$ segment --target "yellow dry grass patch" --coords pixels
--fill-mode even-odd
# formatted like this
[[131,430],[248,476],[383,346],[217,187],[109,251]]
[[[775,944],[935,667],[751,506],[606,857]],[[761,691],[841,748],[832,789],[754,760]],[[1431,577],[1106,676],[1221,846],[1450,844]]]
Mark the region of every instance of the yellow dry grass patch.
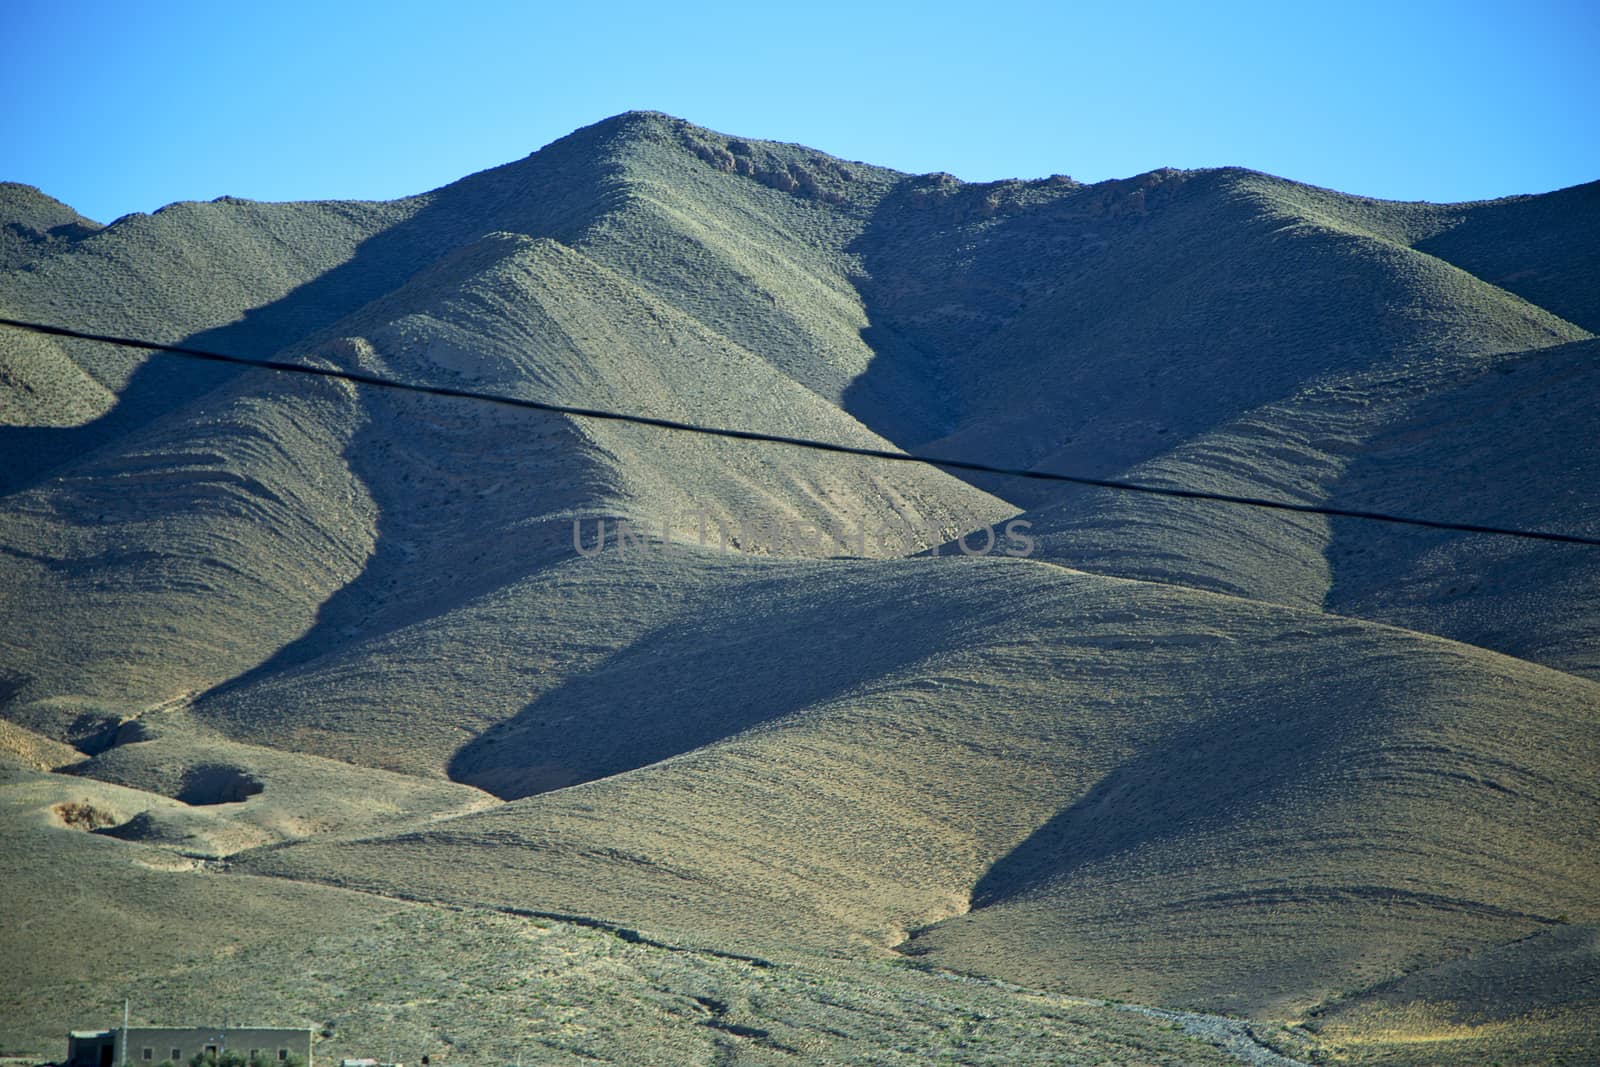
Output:
[[1338,1043],[1354,1046],[1399,1045],[1421,1045],[1480,1041],[1507,1036],[1517,1027],[1513,1021],[1463,1022],[1453,1018],[1438,1004],[1414,1004],[1398,1009],[1387,1009],[1376,1012],[1366,1021],[1349,1032],[1337,1031],[1329,1036]]

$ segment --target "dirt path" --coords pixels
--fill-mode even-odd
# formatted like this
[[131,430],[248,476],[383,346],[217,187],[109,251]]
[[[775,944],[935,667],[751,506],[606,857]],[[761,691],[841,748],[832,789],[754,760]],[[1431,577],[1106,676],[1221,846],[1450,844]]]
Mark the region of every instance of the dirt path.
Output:
[[1246,1021],[1219,1016],[1129,1004],[1113,1004],[1117,1009],[1171,1021],[1181,1025],[1186,1033],[1214,1045],[1252,1067],[1308,1067],[1301,1061],[1292,1059],[1274,1051],[1257,1037],[1253,1025]]

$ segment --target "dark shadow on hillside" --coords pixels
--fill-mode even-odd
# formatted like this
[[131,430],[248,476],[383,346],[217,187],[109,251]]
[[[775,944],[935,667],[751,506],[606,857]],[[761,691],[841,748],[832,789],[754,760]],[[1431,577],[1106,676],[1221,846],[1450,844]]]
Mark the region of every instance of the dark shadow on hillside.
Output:
[[[1248,172],[1224,171],[1153,173],[1085,187],[1045,182],[961,186],[938,176],[909,177],[883,200],[852,247],[864,267],[858,285],[871,325],[865,336],[878,354],[845,395],[847,410],[904,448],[1014,467],[1112,478],[1333,374],[1348,373],[1431,352],[1453,327],[1454,306],[1437,295],[1438,280],[1422,255],[1410,257],[1377,240],[1338,230],[1273,199]],[[1061,489],[1048,483],[953,473],[1027,510],[1060,500]],[[1419,317],[1404,310],[1412,299],[1434,311]],[[917,414],[895,423],[896,404]]]
[[[997,214],[995,200],[1022,183],[962,185],[944,174],[907,177],[882,199],[849,251],[860,257],[864,273],[855,280],[870,323],[861,336],[876,355],[866,371],[846,391],[843,404],[848,412],[902,447],[913,448],[951,433],[972,408],[973,369],[964,362],[969,350],[1013,320],[1043,281],[1036,268],[1055,258],[1054,247],[1064,239],[1054,212],[1034,206],[1026,209],[1008,198],[1008,214]],[[1048,197],[1068,197],[1077,187],[1068,181],[1052,183]]]
[[1463,207],[1461,223],[1415,244],[1417,250],[1436,256],[1592,332],[1600,331],[1600,224],[1600,180],[1545,194]]
[[[449,777],[510,800],[627,771],[682,754],[835,697],[935,654],[957,639],[967,622],[955,596],[945,611],[926,602],[947,595],[942,586],[925,585],[915,618],[929,621],[902,631],[886,615],[879,584],[860,582],[856,564],[807,566],[802,575],[739,583],[737,604],[727,604],[725,590],[709,591],[679,619],[638,639],[589,673],[576,677],[461,748],[450,763]],[[756,603],[765,626],[755,625],[742,608]]]
[[[1600,392],[1600,341],[1581,341],[1496,358],[1493,368],[1425,398],[1358,453],[1336,487],[1331,506],[1425,515],[1430,518],[1594,536],[1600,533],[1600,515],[1593,486],[1600,482],[1600,448],[1594,436],[1596,395]],[[1600,605],[1600,555],[1590,547],[1334,518],[1327,553],[1334,577],[1325,602],[1326,610],[1391,622],[1591,677],[1600,669],[1594,606]],[[1556,590],[1567,610],[1549,611],[1549,591]]]
[[[24,490],[46,478],[55,468],[80,459],[234,379],[241,372],[238,368],[159,357],[151,358],[135,371],[110,410],[85,425],[68,427],[0,426],[0,452],[6,459],[0,470],[0,496]],[[175,343],[207,348],[263,359],[293,339],[267,322],[256,322],[251,311],[242,322],[196,334]]]
[[[1289,796],[1315,767],[1339,762],[1338,752],[1354,743],[1379,746],[1384,727],[1411,694],[1388,691],[1357,703],[1342,694],[1361,685],[1360,680],[1325,671],[1314,687],[1340,693],[1340,701],[1320,699],[1315,692],[1295,691],[1276,698],[1269,690],[1244,697],[1230,710],[1176,725],[1140,746],[1137,753],[1108,773],[1080,799],[1054,816],[1008,854],[995,861],[973,888],[972,908],[979,909],[1042,890],[1080,868],[1157,843],[1191,843],[1246,823],[1272,805],[1304,803]],[[1341,702],[1353,710],[1343,717],[1328,712]],[[1423,691],[1425,682],[1407,683]]]
[[[483,405],[446,401],[459,416],[451,426],[439,426],[439,403],[408,396],[368,401],[372,420],[352,441],[345,458],[372,495],[380,515],[377,541],[360,574],[321,603],[312,627],[259,665],[209,690],[195,701],[202,715],[210,702],[349,646],[443,614],[574,555],[570,521],[549,516],[606,497],[605,472],[583,450],[583,440],[557,417],[534,412],[493,412],[486,415]],[[544,435],[546,443],[529,444]]]
[[[1073,438],[1063,405],[1041,404],[1039,433],[1016,433],[996,419],[997,433],[952,447],[939,443],[975,416],[990,415],[986,390],[995,377],[1015,369],[985,365],[973,354],[1041,302],[1092,275],[1110,245],[1144,224],[1149,212],[1177,195],[1177,188],[1151,176],[1084,187],[1064,177],[1031,182],[1009,181],[964,185],[937,174],[908,177],[883,199],[850,251],[859,256],[864,270],[856,282],[871,324],[861,335],[876,357],[844,394],[845,410],[902,448],[1005,465],[1027,466]],[[1054,498],[1056,490],[985,475],[954,471],[973,485],[1026,507]],[[1101,475],[1115,468],[1110,461],[1087,455],[1074,458],[1073,469]],[[1021,362],[1072,358],[1070,353],[1018,350],[1011,355]]]

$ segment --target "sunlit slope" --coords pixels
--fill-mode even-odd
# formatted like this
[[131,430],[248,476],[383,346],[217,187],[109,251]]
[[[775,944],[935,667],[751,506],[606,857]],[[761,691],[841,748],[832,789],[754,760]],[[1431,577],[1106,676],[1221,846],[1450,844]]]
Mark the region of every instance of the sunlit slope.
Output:
[[[184,339],[250,356],[264,356],[338,320],[392,290],[452,250],[496,230],[560,236],[592,220],[608,195],[609,145],[620,133],[620,118],[583,129],[523,159],[467,177],[432,192],[389,202],[260,203],[229,197],[168,205],[154,213],[125,216],[26,269],[0,274],[0,305],[9,313],[101,332],[123,332],[156,340]],[[70,352],[112,390],[121,390],[147,354],[70,341]],[[0,199],[0,219],[34,215],[8,198]]]
[[359,417],[349,387],[295,381],[217,399],[205,418],[168,419],[38,487],[7,497],[0,512],[0,642],[7,681],[7,716],[60,738],[86,738],[125,715],[215,684],[253,666],[310,624],[320,602],[359,573],[373,538],[371,501],[339,456]]
[[[555,403],[622,410],[663,418],[886,449],[890,444],[768,362],[585,254],[551,239],[497,233],[465,247],[390,297],[335,327],[364,366],[410,380],[465,386]],[[699,518],[735,530],[742,521],[852,529],[882,527],[904,512],[918,529],[964,531],[1014,510],[942,472],[916,467],[894,473],[896,501],[889,501],[881,463],[590,420],[572,422],[590,448],[606,458],[605,496],[593,491],[579,503],[611,507],[638,521]],[[536,492],[550,493],[560,474],[552,470]],[[532,429],[550,418],[534,413],[521,416]],[[782,548],[769,544],[750,547],[771,553]]]
[[75,242],[99,229],[100,225],[34,187],[12,182],[0,182],[0,270],[10,270],[70,247]]
[[191,857],[221,858],[252,847],[315,836],[344,836],[419,824],[493,804],[494,798],[468,786],[383,771],[229,740],[180,713],[154,713],[120,728],[109,747],[55,770],[148,793],[148,805],[130,812],[124,803],[114,825],[101,831],[125,840],[165,846]]
[[[0,313],[79,329],[190,344],[255,357],[265,357],[377,299],[441,257],[489,232],[507,231],[565,238],[591,224],[618,195],[616,145],[632,136],[634,117],[620,116],[576,132],[522,160],[476,174],[429,193],[392,202],[259,203],[231,198],[169,205],[150,215],[132,214],[98,230],[86,220],[69,233],[56,233],[69,210],[24,186],[6,185],[0,201],[0,224],[13,223],[6,248],[18,252],[0,273]],[[68,359],[111,394],[72,418],[12,416],[14,408],[83,407],[85,400],[53,396],[54,389],[74,391],[72,376],[62,373],[59,388],[35,374],[6,384],[4,422],[38,428],[0,429],[0,443],[13,458],[0,473],[0,489],[24,486],[41,473],[115,440],[204,394],[237,372],[86,342],[58,342]],[[0,333],[0,363],[11,367],[13,332]],[[32,240],[42,226],[50,242]],[[71,432],[41,428],[71,424]]]
[[[681,1063],[880,1062],[893,1058],[954,1063],[1052,1063],[1067,1055],[1088,1060],[1127,1059],[1175,1067],[1235,1062],[1159,1019],[992,983],[956,982],[881,963],[811,960],[759,964],[653,943],[595,928],[482,910],[446,909],[318,886],[241,875],[128,836],[113,824],[109,835],[63,817],[125,819],[137,811],[196,821],[208,810],[121,786],[32,772],[0,755],[0,908],[8,919],[0,933],[0,1037],[8,1051],[43,1059],[60,1054],[64,1026],[113,1023],[114,1007],[131,986],[133,1024],[216,1017],[222,1003],[241,1017],[314,1028],[317,1059],[352,1057],[380,1048],[404,1048],[466,1064],[523,1060],[554,1064],[632,1061],[641,1053]],[[76,950],[94,931],[115,933],[117,951]]]
[[921,932],[908,949],[946,966],[1174,1003],[1287,1016],[1342,992],[1551,927],[1567,916],[1594,915],[1592,832],[1596,796],[1584,769],[1595,744],[1593,684],[1571,685],[1562,674],[1529,672],[1517,662],[1452,651],[1443,663],[1410,654],[1402,686],[1384,678],[1383,658],[1359,664],[1329,663],[1326,687],[1307,689],[1308,700],[1328,700],[1331,690],[1366,693],[1369,718],[1342,715],[1328,704],[1305,716],[1234,722],[1230,730],[1179,733],[1109,774],[988,872],[975,891],[973,913]]
[[[0,273],[0,314],[81,329],[172,342],[180,340],[250,356],[266,356],[310,326],[336,318],[352,287],[350,262],[361,244],[410,213],[407,203],[278,205],[225,201],[175,204],[153,215],[128,216],[23,269]],[[233,372],[213,366],[183,363],[129,349],[77,341],[49,342],[50,374],[9,372],[8,394],[18,394],[17,404],[42,410],[38,418],[6,417],[0,440],[9,457],[0,486],[18,488],[51,468],[115,441],[223,383]],[[0,354],[9,368],[18,360],[38,363],[38,344],[9,329],[0,331]]]
[[[366,636],[415,623],[574,553],[574,523],[587,516],[587,544],[594,546],[598,520],[624,518],[681,536],[763,554],[828,555],[852,550],[835,539],[806,546],[786,534],[802,530],[873,531],[854,551],[872,555],[916,550],[1009,514],[1010,508],[942,472],[914,468],[890,487],[878,479],[880,463],[602,424],[492,406],[261,377],[243,378],[54,479],[7,500],[7,610],[13,618],[13,703],[37,705],[19,717],[80,736],[84,701],[105,700],[112,716],[311,659]],[[619,407],[667,417],[886,447],[887,442],[765,362],[558,242],[499,233],[457,251],[394,292],[285,354],[415,381],[465,385],[555,402]],[[916,530],[909,544],[879,533],[904,521]],[[34,604],[67,604],[62,612],[40,615]]]
[[875,355],[861,334],[870,324],[856,285],[861,271],[857,243],[873,209],[903,175],[865,164],[843,161],[800,146],[733,138],[654,113],[624,116],[628,136],[617,143],[618,184],[623,194],[575,241],[585,254],[621,272],[658,297],[772,363],[780,372],[835,403]]
[[[0,758],[0,850],[9,874],[0,884],[0,907],[6,916],[0,997],[8,1047],[58,1053],[65,1010],[74,1019],[96,1020],[109,1010],[107,996],[135,975],[161,980],[215,965],[227,953],[246,956],[284,940],[287,929],[303,944],[402,910],[402,904],[275,880],[230,879],[197,870],[198,862],[159,847],[122,840],[65,824],[62,804],[117,822],[149,809],[180,809],[182,804],[123,787],[20,770]],[[94,931],[116,931],[117,952],[70,951]],[[179,1017],[208,1012],[209,985],[191,985]],[[275,980],[258,989],[254,1003],[270,1010],[283,998]]]
[[1068,988],[1263,1010],[1315,1002],[1331,991],[1594,911],[1594,797],[1587,772],[1598,746],[1594,684],[1423,635],[1169,587],[1099,578],[1029,562],[921,562],[728,564],[753,570],[748,580],[531,703],[517,719],[463,750],[458,773],[504,789],[518,760],[552,786],[552,768],[594,780],[396,837],[326,847],[315,842],[238,858],[247,868],[354,886],[388,885],[422,897],[591,914],[726,945],[892,946],[933,921],[909,946],[943,964]]
[[114,398],[110,391],[75,362],[55,340],[43,336],[6,331],[4,338],[0,338],[4,359],[0,363],[0,390],[4,390],[4,403],[0,405],[0,426],[58,427],[80,425],[100,415],[112,405]]
[[1323,1005],[1309,1014],[1305,1026],[1320,1040],[1343,1048],[1351,1062],[1397,1064],[1588,1063],[1600,1055],[1600,994],[1593,979],[1600,961],[1600,927],[1593,923],[1563,923],[1522,939],[1397,978]]
[[[134,214],[77,241],[71,249],[5,276],[4,301],[9,314],[36,317],[92,331],[130,331],[136,336],[168,341],[235,321],[248,311],[270,305],[349,261],[364,241],[413,212],[410,200],[387,204],[344,202],[273,204],[223,198],[215,202],[179,202],[150,215]],[[106,383],[116,388],[145,356],[99,345],[72,349]],[[273,340],[266,327],[276,327],[281,345],[299,325],[291,316],[269,314],[248,340],[255,351]],[[317,314],[311,305],[298,308],[303,322]]]
[[50,770],[76,762],[82,758],[82,754],[70,746],[54,740],[5,720],[0,720],[0,758],[7,758],[17,765],[34,770]]
[[1279,209],[1413,249],[1450,264],[1488,284],[1514,294],[1590,331],[1600,328],[1595,248],[1600,236],[1600,181],[1546,193],[1512,196],[1497,200],[1462,203],[1394,202],[1361,197],[1257,174],[1249,177],[1259,192],[1279,204]]

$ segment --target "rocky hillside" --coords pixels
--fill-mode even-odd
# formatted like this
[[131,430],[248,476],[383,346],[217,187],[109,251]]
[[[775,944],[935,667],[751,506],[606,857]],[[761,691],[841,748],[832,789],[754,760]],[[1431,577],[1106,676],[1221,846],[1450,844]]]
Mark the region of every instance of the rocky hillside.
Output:
[[[1600,550],[988,477],[353,386],[0,329],[0,850],[7,866],[0,1046],[40,1052],[137,981],[163,1018],[205,1015],[218,982],[258,1014],[319,1025],[322,1057],[390,1033],[420,1054],[491,1064],[537,1044],[552,1062],[628,1058],[649,1018],[679,1058],[990,1061],[994,1048],[1185,1063],[1229,1054],[1449,1063],[1591,1054],[1600,998],[1558,990],[1593,969],[1600,908]],[[1596,266],[1600,184],[1477,205],[1380,203],[1235,169],[970,184],[717,133],[656,113],[628,113],[435,191],[392,203],[185,203],[99,226],[28,186],[0,185],[0,315],[400,378],[777,434],[1324,505],[1600,535]],[[86,920],[115,931],[127,950],[115,967],[63,968],[53,948]],[[529,1021],[513,1045],[479,1013],[475,973],[502,973],[508,951],[530,953],[493,1009]],[[1074,996],[1249,1016],[1257,1029],[1093,1008]],[[233,956],[328,977],[240,990],[223,977]],[[424,928],[449,966],[372,965]],[[1531,967],[1545,990],[1513,1012],[1491,1005]],[[617,547],[618,521],[650,527],[654,548]],[[76,897],[53,891],[66,867],[83,873]],[[970,1023],[934,1025],[928,997]]]

